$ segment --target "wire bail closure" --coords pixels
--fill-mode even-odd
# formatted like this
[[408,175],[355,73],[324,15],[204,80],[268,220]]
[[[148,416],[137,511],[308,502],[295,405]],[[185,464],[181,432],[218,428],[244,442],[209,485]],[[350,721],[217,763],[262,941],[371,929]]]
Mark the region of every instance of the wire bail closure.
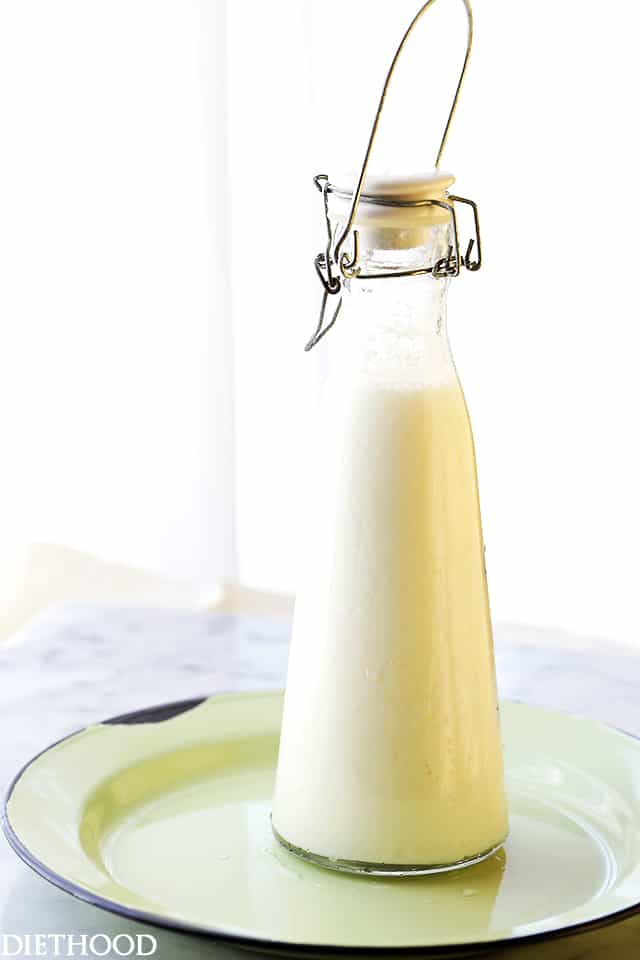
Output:
[[[341,297],[329,323],[324,325],[329,296],[341,294],[345,280],[371,280],[390,277],[410,277],[430,274],[435,278],[457,277],[463,267],[473,273],[483,265],[478,211],[475,202],[466,198],[447,194],[445,199],[399,200],[364,194],[364,187],[372,153],[388,91],[397,65],[407,43],[423,16],[435,0],[426,0],[408,27],[390,65],[381,94],[356,188],[351,199],[351,208],[346,222],[338,237],[334,238],[329,211],[329,194],[346,195],[331,184],[327,175],[321,174],[314,177],[314,184],[322,195],[327,234],[327,245],[316,257],[314,263],[316,272],[324,289],[319,321],[313,335],[305,346],[305,351],[310,351],[329,331],[337,321],[342,303]],[[359,261],[359,232],[354,226],[361,201],[374,204],[413,208],[431,206],[437,206],[447,211],[450,219],[452,240],[447,255],[434,263],[420,268],[403,271],[371,273],[363,273]],[[469,0],[462,0],[467,14],[468,30],[466,51],[461,71],[436,157],[435,168],[438,171],[458,102],[471,53],[473,37],[473,14]],[[474,235],[468,242],[465,253],[461,255],[456,204],[463,204],[471,208],[473,215]],[[350,236],[352,241],[350,254],[346,249]]]

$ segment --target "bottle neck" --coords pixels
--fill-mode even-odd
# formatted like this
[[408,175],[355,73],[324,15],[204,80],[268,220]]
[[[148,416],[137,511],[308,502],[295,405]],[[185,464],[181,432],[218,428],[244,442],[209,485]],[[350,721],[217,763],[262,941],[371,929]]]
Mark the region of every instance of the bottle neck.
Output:
[[[327,340],[331,342],[331,372],[333,376],[343,376],[353,381],[363,381],[391,387],[418,387],[441,384],[456,377],[449,346],[446,318],[446,303],[449,281],[426,274],[415,277],[387,277],[383,279],[358,279],[347,281],[344,286],[342,309],[335,329]],[[385,272],[394,268],[398,270],[419,269],[446,255],[448,247],[448,231],[441,227],[434,227],[429,233],[429,242],[423,246],[400,250],[378,249],[364,250],[360,260],[362,273]]]

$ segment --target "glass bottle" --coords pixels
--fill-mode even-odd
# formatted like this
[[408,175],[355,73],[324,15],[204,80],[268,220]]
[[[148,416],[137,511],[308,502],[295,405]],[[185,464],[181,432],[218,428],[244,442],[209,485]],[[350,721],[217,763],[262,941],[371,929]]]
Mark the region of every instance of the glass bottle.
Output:
[[[326,866],[349,871],[398,875],[435,872],[471,864],[493,853],[506,840],[507,820],[491,626],[472,432],[466,405],[449,347],[446,316],[447,277],[400,275],[429,264],[446,263],[453,240],[450,215],[440,206],[406,207],[388,202],[389,196],[429,196],[445,200],[453,177],[437,176],[374,185],[387,199],[385,207],[362,199],[357,223],[360,239],[359,276],[344,283],[341,313],[324,346],[333,354],[312,436],[316,459],[311,469],[314,484],[305,518],[307,525],[294,621],[272,821],[277,838],[292,852]],[[334,195],[330,211],[335,236],[345,222],[346,204]]]

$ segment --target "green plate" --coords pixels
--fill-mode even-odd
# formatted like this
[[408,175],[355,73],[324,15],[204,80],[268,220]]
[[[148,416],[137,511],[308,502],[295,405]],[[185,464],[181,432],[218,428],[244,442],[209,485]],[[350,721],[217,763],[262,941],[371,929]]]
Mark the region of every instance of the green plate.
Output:
[[228,695],[151,710],[89,728],[57,744],[31,762],[11,785],[2,826],[16,852],[42,876],[78,897],[131,918],[266,949],[331,952],[345,950],[447,952],[564,934],[619,919],[640,906],[640,740],[594,722],[513,702],[502,703],[511,828],[506,848],[481,864],[449,874],[402,880],[343,875],[302,862],[279,846],[272,836],[269,816],[282,706],[281,693]]

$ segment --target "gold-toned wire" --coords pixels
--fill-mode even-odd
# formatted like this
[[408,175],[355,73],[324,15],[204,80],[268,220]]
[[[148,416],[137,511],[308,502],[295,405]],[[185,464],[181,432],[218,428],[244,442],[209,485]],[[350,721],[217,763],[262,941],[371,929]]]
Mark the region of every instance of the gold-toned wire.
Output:
[[[409,40],[422,18],[436,0],[427,0],[417,13],[407,29],[395,54],[387,74],[375,116],[357,185],[353,196],[351,208],[347,221],[336,243],[334,253],[334,262],[341,264],[341,251],[353,228],[362,194],[373,149],[388,92],[398,63]],[[439,168],[459,99],[471,53],[473,38],[473,16],[470,0],[462,0],[467,14],[468,30],[466,51],[461,71],[436,157],[435,168]]]

